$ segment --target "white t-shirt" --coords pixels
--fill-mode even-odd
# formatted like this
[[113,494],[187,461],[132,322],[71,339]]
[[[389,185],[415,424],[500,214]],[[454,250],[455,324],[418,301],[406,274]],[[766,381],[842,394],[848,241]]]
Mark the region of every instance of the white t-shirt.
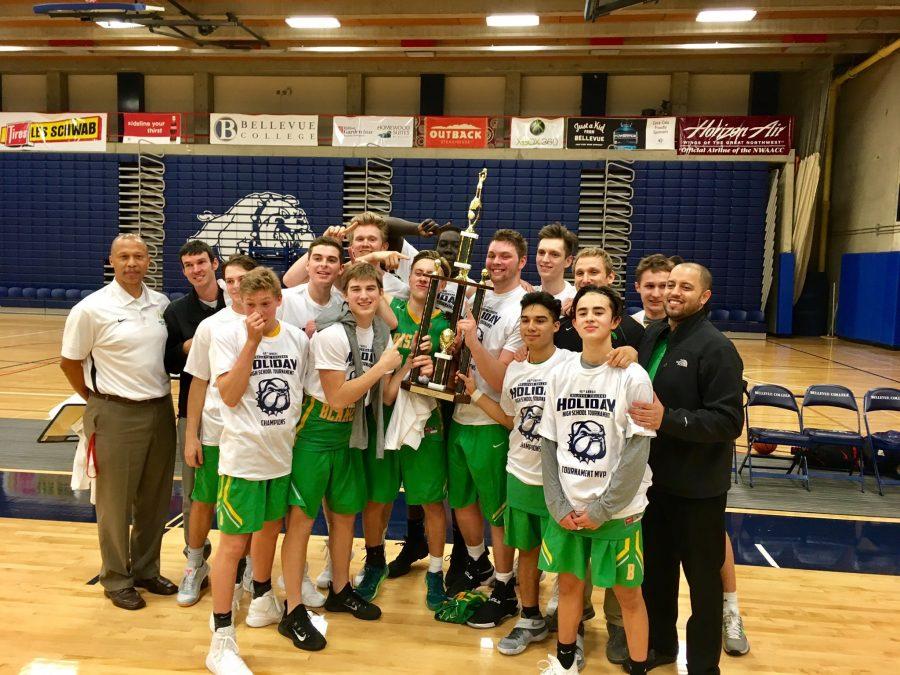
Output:
[[[356,377],[350,346],[344,326],[336,323],[314,334],[310,348],[310,366],[306,374],[305,387],[306,393],[322,402],[327,402],[318,370],[344,370],[348,381]],[[375,363],[373,344],[374,340],[374,330],[371,326],[367,328],[355,328],[363,369],[366,373]],[[370,394],[366,394],[366,404],[369,404]]]
[[[558,293],[552,296],[564,304],[566,301],[574,298],[577,292],[577,290],[574,285],[567,281],[564,281],[564,288]],[[535,287],[536,292],[543,290],[541,285]]]
[[420,252],[416,248],[405,239],[404,240],[400,252],[408,258],[408,260],[400,260],[399,265],[395,273],[402,281],[408,285],[413,263],[413,258]]
[[329,300],[326,305],[321,305],[312,299],[309,293],[309,285],[307,283],[282,290],[282,303],[278,311],[278,316],[280,320],[293,325],[305,331],[307,323],[311,320],[315,320],[327,308],[339,306],[343,303],[343,297],[337,289],[332,286]]
[[232,308],[226,307],[215,314],[203,320],[198,326],[195,332],[184,370],[194,377],[208,382],[201,419],[201,431],[200,440],[203,445],[218,446],[223,426],[221,408],[224,404],[212,377],[212,344],[214,336],[232,322],[244,320],[244,316],[235,312]]
[[[478,326],[479,340],[491,356],[498,358],[504,350],[515,353],[523,344],[519,328],[521,309],[520,301],[525,292],[523,288],[517,285],[514,289],[503,294],[497,294],[492,291],[486,291]],[[469,425],[488,425],[497,423],[476,405],[468,404],[458,404],[455,409],[453,420],[459,423]],[[492,388],[478,372],[473,358],[471,368],[477,388],[499,403],[500,393]]]
[[[236,407],[221,405],[223,426],[220,441],[219,474],[259,481],[287,475],[290,471],[295,428],[299,420],[303,391],[303,377],[307,366],[309,341],[305,333],[292,325],[281,322],[278,336],[263,337],[257,349],[247,389]],[[231,369],[247,341],[247,331],[243,322],[234,321],[223,326],[213,338],[212,355],[212,376],[217,378]]]
[[514,418],[513,427],[510,436],[509,449],[506,468],[508,472],[527,485],[539,486],[543,484],[541,464],[541,444],[538,429],[542,416],[547,379],[554,368],[574,353],[564,349],[556,349],[549,359],[540,363],[532,364],[527,361],[510,363],[505,374],[500,402],[501,407],[506,414]]
[[66,319],[61,348],[61,357],[82,362],[85,383],[93,391],[137,401],[159,398],[171,393],[170,379],[164,365],[165,346],[168,334],[163,314],[169,303],[168,298],[144,285],[140,297],[134,298],[114,280],[110,284],[90,294],[75,305]]
[[[603,365],[593,368],[582,367],[580,353],[575,353],[553,369],[547,382],[544,412],[539,428],[539,435],[557,443],[557,456],[561,485],[568,500],[576,510],[584,510],[603,495],[618,464],[626,441],[634,435],[654,437],[655,433],[636,424],[626,413],[634,401],[652,402],[653,390],[648,374],[636,363],[622,369]],[[643,512],[647,504],[646,492],[651,483],[652,473],[647,465],[638,491],[629,505],[612,518],[620,519]]]

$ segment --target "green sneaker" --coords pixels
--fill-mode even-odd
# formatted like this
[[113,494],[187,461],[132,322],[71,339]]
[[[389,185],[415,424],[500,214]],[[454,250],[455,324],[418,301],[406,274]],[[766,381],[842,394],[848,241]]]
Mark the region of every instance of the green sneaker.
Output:
[[368,602],[372,602],[377,595],[381,586],[388,576],[388,566],[386,565],[377,567],[366,564],[363,570],[363,577],[361,581],[355,589],[358,595]]
[[445,591],[443,572],[427,572],[425,576],[426,592],[426,602],[427,608],[431,611],[437,611],[448,598]]

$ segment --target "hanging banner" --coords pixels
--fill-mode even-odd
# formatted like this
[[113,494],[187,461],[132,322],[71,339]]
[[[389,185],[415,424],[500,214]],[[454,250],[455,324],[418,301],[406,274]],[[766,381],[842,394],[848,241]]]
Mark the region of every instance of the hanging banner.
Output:
[[487,148],[488,128],[488,117],[464,117],[426,116],[424,120],[424,147],[431,148]]
[[122,113],[123,123],[123,143],[130,143],[147,142],[155,144],[181,144],[181,115],[177,113]]
[[565,147],[564,139],[565,135],[565,118],[519,118],[513,117],[511,127],[510,147],[520,149],[561,149]]
[[568,117],[566,121],[566,147],[570,149],[598,149],[635,150],[644,148],[646,120],[642,118],[612,118]]
[[675,150],[676,122],[676,117],[646,118],[646,131],[645,148],[649,150]]
[[63,152],[102,152],[106,150],[107,113],[63,113],[53,114],[31,113],[0,113],[0,151]]
[[678,154],[721,155],[784,155],[789,153],[792,147],[793,118],[786,116],[746,116],[742,117],[705,116],[701,117],[678,117]]
[[318,117],[314,115],[254,115],[211,113],[210,118],[210,144],[291,146],[318,146]]
[[340,116],[334,116],[333,124],[332,146],[341,147],[377,146],[382,147],[413,147],[415,124],[414,117]]

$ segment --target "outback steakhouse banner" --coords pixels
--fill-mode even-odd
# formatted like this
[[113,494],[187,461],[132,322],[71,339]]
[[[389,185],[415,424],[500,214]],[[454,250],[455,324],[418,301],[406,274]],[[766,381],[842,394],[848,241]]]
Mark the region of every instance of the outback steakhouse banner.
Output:
[[465,117],[425,116],[424,121],[425,130],[424,137],[424,147],[433,148],[483,148],[487,147],[488,129],[488,117]]
[[343,147],[377,146],[382,147],[413,147],[415,121],[414,117],[336,116],[333,119],[333,127],[332,146]]
[[181,115],[177,113],[123,113],[123,143],[149,142],[155,144],[179,144],[181,140]]
[[106,139],[107,117],[106,113],[63,113],[53,114],[31,113],[0,113],[0,151],[75,152],[84,151],[101,152],[106,150]]
[[608,118],[586,117],[568,117],[566,121],[566,147],[570,149],[606,149],[629,150],[643,149],[645,144],[646,119],[641,118]]
[[678,117],[678,154],[711,155],[781,155],[788,154],[792,147],[793,118],[788,116],[750,116],[740,117],[705,116],[701,117]]

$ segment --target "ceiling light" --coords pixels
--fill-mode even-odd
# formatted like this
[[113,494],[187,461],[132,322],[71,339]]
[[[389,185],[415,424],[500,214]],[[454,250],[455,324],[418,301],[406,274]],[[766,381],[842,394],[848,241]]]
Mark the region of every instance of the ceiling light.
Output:
[[336,45],[334,46],[318,46],[302,48],[302,51],[320,52],[327,53],[346,53],[364,51],[360,46],[342,46]]
[[430,58],[435,56],[435,51],[430,51],[416,50],[414,51],[406,51],[405,53],[407,57],[414,58]]
[[490,27],[524,27],[537,26],[541,23],[539,16],[535,14],[494,14],[486,17],[486,24]]
[[0,52],[16,52],[25,51],[27,48],[23,46],[4,45],[0,45]]
[[672,48],[690,50],[707,50],[740,48],[746,46],[738,43],[725,43],[716,42],[712,43],[685,43],[672,45]]
[[747,22],[752,20],[757,14],[756,10],[750,9],[731,8],[727,9],[717,9],[703,10],[698,13],[696,17],[696,22],[708,22],[712,23],[729,22]]
[[486,48],[490,51],[507,52],[534,51],[538,51],[546,49],[546,47],[542,45],[491,45]]
[[138,28],[142,27],[142,24],[127,21],[111,20],[95,21],[95,23],[99,26],[106,29],[123,29]]
[[285,19],[286,22],[290,27],[300,29],[332,29],[339,28],[341,25],[338,19],[334,17],[324,16],[292,16]]
[[147,52],[173,52],[181,50],[179,46],[171,45],[141,45],[139,46],[128,46],[122,47],[122,49]]

